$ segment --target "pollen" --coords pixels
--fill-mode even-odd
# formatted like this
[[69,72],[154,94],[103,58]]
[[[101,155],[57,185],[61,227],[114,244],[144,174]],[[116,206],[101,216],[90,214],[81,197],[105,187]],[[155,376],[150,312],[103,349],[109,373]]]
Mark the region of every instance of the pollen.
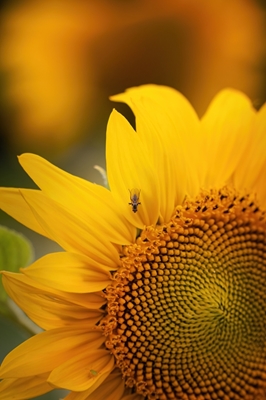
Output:
[[225,400],[266,399],[266,218],[256,201],[247,195],[242,196],[226,188],[222,190],[205,192],[195,199],[185,201],[182,206],[178,206],[168,224],[146,227],[134,244],[124,247],[121,259],[121,267],[113,276],[112,284],[106,289],[107,307],[107,316],[102,325],[106,338],[106,346],[114,356],[128,387],[148,400]]

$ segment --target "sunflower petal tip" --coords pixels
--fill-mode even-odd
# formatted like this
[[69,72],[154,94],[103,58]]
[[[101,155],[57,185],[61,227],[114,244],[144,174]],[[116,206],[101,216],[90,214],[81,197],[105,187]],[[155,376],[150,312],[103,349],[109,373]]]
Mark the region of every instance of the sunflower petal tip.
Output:
[[17,156],[19,162],[23,167],[23,163],[28,160],[31,159],[39,157],[39,156],[36,155],[32,153],[22,153],[22,154]]
[[113,107],[111,114],[110,112],[109,121],[110,121],[114,119],[114,118],[118,118],[123,116],[114,108]]
[[119,113],[114,107],[111,112],[111,116],[113,114],[118,114]]

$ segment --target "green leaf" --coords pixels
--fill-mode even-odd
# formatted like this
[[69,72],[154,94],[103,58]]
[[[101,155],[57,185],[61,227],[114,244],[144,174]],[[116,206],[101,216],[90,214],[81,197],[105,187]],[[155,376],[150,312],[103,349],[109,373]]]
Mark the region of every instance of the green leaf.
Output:
[[[33,257],[33,248],[30,242],[21,234],[0,225],[0,270],[4,270],[12,272],[17,272],[21,267],[25,267],[32,261]],[[4,289],[2,284],[2,280],[0,280],[0,310],[5,314],[6,308],[3,303],[6,301],[7,295]]]

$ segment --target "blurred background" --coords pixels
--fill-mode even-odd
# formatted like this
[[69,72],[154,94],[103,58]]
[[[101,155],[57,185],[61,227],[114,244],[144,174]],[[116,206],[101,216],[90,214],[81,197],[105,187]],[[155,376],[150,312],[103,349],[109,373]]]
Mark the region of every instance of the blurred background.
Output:
[[[0,84],[1,116],[0,145],[0,186],[32,187],[32,183],[19,166],[16,156],[24,152],[34,152],[72,173],[102,184],[101,174],[92,167],[96,164],[105,167],[105,131],[109,114],[114,106],[132,121],[132,116],[126,106],[109,102],[109,96],[123,91],[129,87],[149,83],[168,85],[180,90],[190,101],[201,117],[209,103],[220,88],[231,87],[242,90],[251,98],[254,105],[258,109],[266,100],[266,6],[264,0],[70,0],[10,0],[1,3]],[[24,233],[33,243],[36,258],[50,251],[56,250],[56,246],[15,223],[1,212],[0,223]],[[4,354],[10,349],[4,348]]]
[[223,87],[232,87],[244,91],[258,108],[265,100],[266,84],[265,76],[266,68],[266,10],[264,2],[255,0],[53,0],[10,0],[2,3],[0,30],[1,34],[0,53],[0,89],[1,111],[0,152],[0,184],[20,186],[24,181],[15,156],[24,152],[35,152],[79,175],[97,182],[102,181],[99,173],[93,169],[94,164],[105,166],[104,148],[106,123],[111,110],[114,106],[127,114],[127,107],[108,101],[109,96],[123,91],[129,87],[149,83],[169,85],[181,91],[192,103],[199,115],[202,115],[213,96]]

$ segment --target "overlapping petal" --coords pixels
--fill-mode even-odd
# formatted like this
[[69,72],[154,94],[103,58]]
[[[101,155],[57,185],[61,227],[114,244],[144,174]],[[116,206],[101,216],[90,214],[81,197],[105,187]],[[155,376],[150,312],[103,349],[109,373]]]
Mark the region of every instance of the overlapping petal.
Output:
[[245,150],[243,153],[234,175],[234,183],[238,189],[245,189],[256,193],[259,201],[264,208],[266,207],[266,185],[265,183],[266,177],[266,109],[266,103],[256,115],[252,129],[252,135],[251,133]]
[[[125,390],[124,382],[118,369],[117,369],[110,373],[109,375],[103,382],[100,387],[96,388],[92,393],[90,389],[80,393],[76,392],[70,393],[64,400],[96,400],[94,399],[101,400],[121,400],[124,398],[123,394]],[[139,400],[138,398],[133,400]]]
[[39,156],[32,154],[24,154],[18,158],[22,166],[28,174],[45,194],[67,209],[71,213],[78,214],[80,220],[86,221],[88,226],[94,234],[102,237],[104,235],[111,242],[122,244],[130,244],[134,238],[135,232],[134,227],[128,222],[119,208],[113,199],[111,192],[105,188],[82,179],[68,173],[58,168]]
[[7,379],[0,382],[0,400],[22,400],[32,398],[49,392],[54,389],[54,386],[47,382],[47,374],[26,378],[12,379]]
[[[44,236],[49,237],[49,235],[38,221],[32,209],[22,196],[20,189],[12,188],[0,188],[0,209],[10,215],[19,222],[27,227],[32,230]],[[33,190],[29,189],[25,189],[29,194],[33,192]]]
[[83,391],[88,389],[94,385],[102,376],[106,377],[112,370],[114,366],[114,359],[111,353],[104,349],[98,349],[93,350],[91,345],[85,349],[85,347],[81,353],[79,350],[75,356],[71,357],[66,361],[62,363],[56,368],[52,372],[49,377],[48,381],[53,384],[59,387],[63,387],[70,390],[77,391]]
[[105,300],[101,293],[71,293],[59,291],[43,285],[23,274],[19,274],[7,272],[3,272],[2,280],[6,291],[9,295],[29,317],[33,321],[43,329],[51,329],[66,326],[71,326],[83,321],[87,327],[91,327],[95,325],[103,315],[101,308],[105,302]]
[[67,251],[83,254],[101,264],[103,268],[116,269],[118,265],[119,259],[117,250],[108,240],[104,240],[102,236],[96,234],[89,222],[81,217],[79,211],[71,211],[44,194],[44,193],[38,190],[29,192],[29,191],[21,188],[21,194],[32,210],[36,218],[44,229],[48,232],[49,236]]
[[[198,158],[197,150],[199,139],[199,121],[194,110],[187,100],[179,93],[173,89],[161,86],[149,85],[145,85],[140,87],[127,90],[126,92],[112,97],[112,100],[125,102],[131,107],[136,117],[136,129],[144,148],[149,149],[150,157],[154,173],[159,183],[158,191],[160,208],[160,213],[162,220],[169,220],[175,206],[181,203],[187,194],[191,195],[196,194],[199,187],[199,183],[197,175],[193,169],[194,163]],[[139,162],[143,164],[146,162],[140,158]]]
[[[30,339],[11,352],[5,359],[0,370],[0,377],[5,379],[0,384],[0,400],[2,392],[17,400],[44,393],[54,387],[63,387],[72,391],[65,400],[140,400],[144,398],[126,388],[120,370],[115,367],[115,356],[103,345],[106,339],[98,325],[107,312],[104,290],[112,281],[112,272],[120,267],[120,251],[123,245],[133,244],[136,239],[136,229],[168,221],[177,206],[182,203],[186,195],[195,196],[203,189],[214,188],[218,189],[227,184],[257,195],[262,205],[266,207],[266,152],[266,105],[256,116],[249,100],[241,92],[226,90],[217,95],[201,121],[187,100],[179,93],[172,89],[153,85],[146,85],[112,97],[113,100],[127,103],[132,109],[136,118],[136,132],[119,112],[112,111],[107,128],[107,171],[111,191],[64,172],[40,157],[30,154],[20,156],[20,163],[41,190],[14,189],[0,189],[0,207],[29,228],[57,242],[66,251],[45,256],[18,274],[3,272],[3,283],[8,293],[33,321],[48,331]],[[132,212],[130,192],[134,187],[139,190],[139,205],[136,213]],[[22,395],[16,395],[16,390],[21,391]]]
[[[123,213],[132,224],[142,229],[144,225],[156,224],[159,216],[158,187],[159,186],[158,177],[154,174],[147,147],[143,145],[138,134],[133,129],[125,119],[125,118],[114,110],[110,117],[107,128],[107,142],[106,151],[108,180],[111,190],[116,198],[120,208]],[[140,192],[140,196],[139,200],[141,204],[138,208],[138,212],[134,214],[130,206],[130,189],[137,188]]]
[[220,92],[213,100],[201,121],[201,145],[200,150],[202,153],[202,162],[199,168],[201,175],[201,186],[206,189],[213,187],[220,188],[229,182],[241,159],[248,148],[251,137],[255,116],[250,100],[243,94],[234,90],[227,89]]
[[20,345],[7,355],[2,364],[0,370],[0,378],[23,378],[43,374],[53,370],[77,354],[81,353],[90,349],[92,353],[103,343],[105,338],[100,332],[93,330],[88,330],[85,324],[76,324],[76,327],[66,327],[50,330],[39,334],[29,339]]
[[104,304],[105,300],[102,294],[102,292],[86,293],[85,294],[81,293],[63,292],[41,284],[20,273],[14,273],[10,272],[2,271],[3,278],[3,282],[7,291],[10,287],[14,286],[14,291],[28,291],[31,293],[36,294],[40,293],[44,296],[50,296],[57,301],[67,302],[79,305],[86,308],[93,309],[98,309]]
[[111,281],[111,275],[103,270],[100,265],[94,262],[94,263],[85,256],[67,252],[61,252],[48,254],[36,261],[29,267],[21,269],[22,272],[30,278],[47,286],[58,290],[77,293],[83,293],[96,292],[104,289]]

